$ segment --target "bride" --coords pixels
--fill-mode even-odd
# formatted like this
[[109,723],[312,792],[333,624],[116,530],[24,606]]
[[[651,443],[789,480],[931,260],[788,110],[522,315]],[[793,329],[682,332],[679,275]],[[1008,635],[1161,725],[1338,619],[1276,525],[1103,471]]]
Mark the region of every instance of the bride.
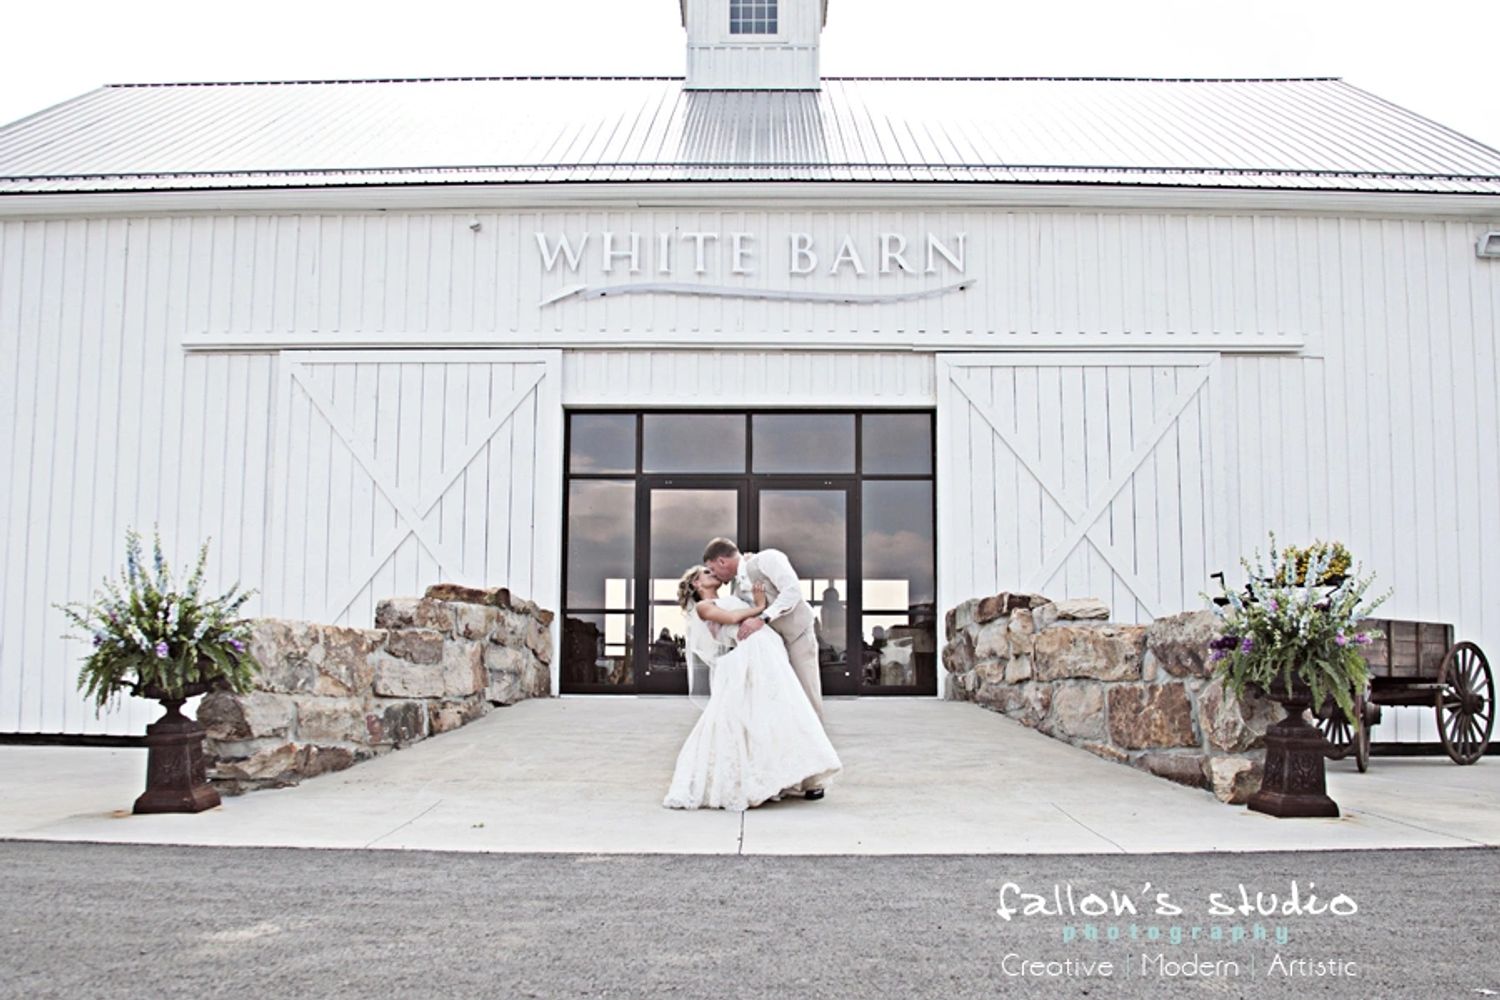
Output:
[[736,646],[737,625],[766,608],[764,589],[756,585],[753,606],[731,595],[719,596],[721,583],[705,565],[688,569],[679,582],[678,600],[686,613],[687,653],[690,662],[696,658],[710,669],[711,691],[707,706],[680,751],[671,785],[663,804],[672,808],[717,808],[743,810],[780,797],[813,777],[821,784],[841,770],[842,765],[789,662],[783,641],[773,629],[760,629]]

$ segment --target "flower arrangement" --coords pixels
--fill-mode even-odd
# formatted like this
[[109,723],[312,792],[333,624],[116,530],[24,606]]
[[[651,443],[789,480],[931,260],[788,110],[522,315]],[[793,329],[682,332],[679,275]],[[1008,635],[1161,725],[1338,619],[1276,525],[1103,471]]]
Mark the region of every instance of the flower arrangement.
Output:
[[[1348,550],[1336,543],[1278,550],[1274,534],[1270,536],[1269,562],[1256,552],[1253,560],[1240,560],[1250,582],[1245,594],[1224,589],[1219,613],[1225,634],[1211,645],[1217,675],[1240,697],[1251,684],[1265,691],[1288,690],[1299,680],[1311,689],[1314,708],[1331,698],[1355,725],[1354,695],[1368,683],[1368,666],[1360,650],[1381,634],[1357,627],[1389,594],[1366,599],[1373,576],[1348,575]],[[1344,558],[1345,574],[1331,572],[1337,558]],[[1339,578],[1337,585],[1323,582]]]
[[239,592],[238,583],[221,596],[208,598],[202,592],[209,542],[202,545],[195,569],[181,589],[177,589],[162,550],[159,534],[154,536],[151,566],[144,565],[141,536],[133,530],[126,530],[126,565],[117,581],[106,578],[92,602],[57,605],[72,624],[87,635],[72,637],[91,641],[92,650],[78,676],[78,685],[100,710],[125,690],[170,699],[183,698],[188,684],[221,683],[240,693],[250,690],[258,664],[248,651],[249,622],[236,616],[254,591]]
[[1321,559],[1326,560],[1326,569],[1314,580],[1318,586],[1335,586],[1349,575],[1353,567],[1352,556],[1342,543],[1316,541],[1307,547],[1288,547],[1282,552],[1283,559],[1280,569],[1286,571],[1286,576],[1276,578],[1281,582],[1290,584],[1306,581],[1308,568],[1314,562]]

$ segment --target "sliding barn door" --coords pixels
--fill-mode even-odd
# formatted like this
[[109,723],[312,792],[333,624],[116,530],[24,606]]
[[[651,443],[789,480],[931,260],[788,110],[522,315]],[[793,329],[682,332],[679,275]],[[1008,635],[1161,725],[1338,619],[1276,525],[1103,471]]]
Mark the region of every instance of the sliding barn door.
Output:
[[270,614],[370,627],[376,602],[388,596],[418,595],[437,581],[508,587],[517,594],[555,608],[561,501],[561,421],[559,352],[482,351],[366,352],[284,352],[280,357],[280,398],[271,502],[271,560],[266,570],[266,610]]
[[1215,445],[1217,355],[1142,355],[951,355],[939,357],[939,503],[945,556],[940,567],[945,605],[1007,589],[1039,592],[1053,598],[1098,597],[1110,605],[1115,620],[1138,621],[1203,606],[1199,594],[1209,588],[1208,574],[1223,568],[1216,533],[1214,460],[1223,450]]

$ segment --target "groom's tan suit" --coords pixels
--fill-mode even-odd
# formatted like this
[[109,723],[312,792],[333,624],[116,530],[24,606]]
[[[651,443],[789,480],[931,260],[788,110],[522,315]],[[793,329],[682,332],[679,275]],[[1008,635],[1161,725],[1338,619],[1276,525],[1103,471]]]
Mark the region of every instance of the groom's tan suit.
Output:
[[757,582],[764,586],[768,604],[765,614],[769,619],[769,626],[777,632],[785,643],[792,667],[819,719],[823,721],[823,711],[817,641],[814,626],[815,613],[801,593],[798,578],[787,557],[780,550],[768,549],[762,552],[742,554],[735,585],[737,595],[748,601],[754,600],[750,588]]

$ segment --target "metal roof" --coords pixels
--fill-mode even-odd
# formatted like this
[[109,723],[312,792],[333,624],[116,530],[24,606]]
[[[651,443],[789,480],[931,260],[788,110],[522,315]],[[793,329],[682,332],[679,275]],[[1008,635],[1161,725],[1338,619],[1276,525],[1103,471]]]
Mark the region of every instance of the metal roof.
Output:
[[0,128],[0,193],[645,181],[913,181],[1500,194],[1500,152],[1336,79],[959,78],[827,78],[820,92],[684,91],[680,77],[501,78],[111,85]]

